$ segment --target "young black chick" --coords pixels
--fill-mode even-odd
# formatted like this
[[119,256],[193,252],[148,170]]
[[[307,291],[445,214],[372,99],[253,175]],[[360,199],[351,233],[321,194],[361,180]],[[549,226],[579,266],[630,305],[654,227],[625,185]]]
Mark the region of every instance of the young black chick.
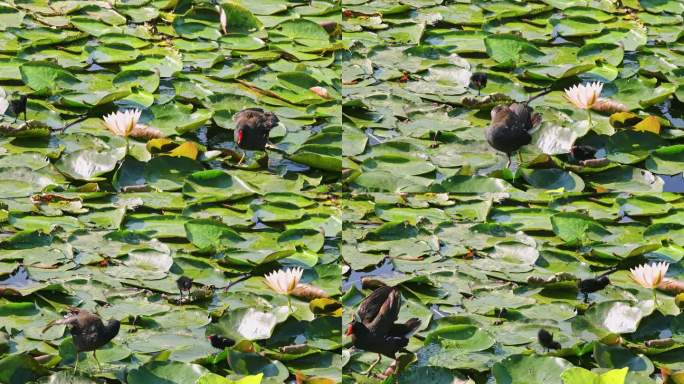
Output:
[[553,340],[553,335],[544,329],[540,329],[537,336],[539,342],[547,351],[551,349],[558,350],[556,349],[561,349],[561,344]]
[[189,277],[185,276],[180,276],[176,281],[177,287],[179,288],[180,294],[180,299],[182,302],[183,298],[183,293],[186,292],[190,293],[192,287],[193,279]]
[[588,297],[589,293],[597,292],[603,289],[611,283],[607,276],[601,276],[597,278],[591,278],[580,280],[578,285],[580,292],[584,295],[584,299],[585,303],[588,302]]
[[470,78],[469,87],[478,91],[478,96],[480,95],[480,91],[481,89],[486,87],[487,83],[487,74],[482,72],[474,72],[471,76]]
[[378,359],[369,367],[367,374],[371,374],[372,370],[381,360],[383,355],[396,360],[396,352],[404,351],[409,341],[411,334],[415,332],[422,322],[418,318],[413,318],[404,323],[394,323],[398,318],[401,302],[400,292],[396,287],[382,286],[373,291],[360,305],[351,324],[345,334],[351,336],[354,347],[378,354]]
[[54,325],[63,324],[68,326],[70,330],[76,350],[76,359],[74,367],[75,372],[78,364],[78,356],[80,352],[93,351],[93,356],[99,368],[100,368],[95,351],[106,344],[118,334],[120,327],[120,321],[111,318],[105,325],[100,317],[85,310],[77,308],[70,308],[70,313],[62,319],[52,321],[44,328],[43,332],[45,332]]
[[590,159],[594,159],[597,151],[597,149],[591,146],[587,145],[573,145],[571,148],[571,154],[574,159],[578,161],[588,160]]
[[223,350],[224,349],[232,346],[235,345],[235,341],[229,338],[217,335],[209,335],[208,339],[213,347],[219,349]]
[[534,113],[531,107],[526,103],[513,103],[509,105],[498,105],[491,110],[491,116],[492,120],[490,125],[486,130],[485,135],[488,142],[493,148],[507,154],[508,160],[507,167],[511,166],[511,154],[519,150],[521,147],[530,143],[532,139],[530,131],[541,123],[541,115]]
[[21,113],[25,114],[24,115],[24,121],[26,121],[27,117],[26,118],[27,108],[27,102],[28,98],[27,95],[19,95],[21,96],[17,99],[11,101],[12,108],[15,115],[15,122]]

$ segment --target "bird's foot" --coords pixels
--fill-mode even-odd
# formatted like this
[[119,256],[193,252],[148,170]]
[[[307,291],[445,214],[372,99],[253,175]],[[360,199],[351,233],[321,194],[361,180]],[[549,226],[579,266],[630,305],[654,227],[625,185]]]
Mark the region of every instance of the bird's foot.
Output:
[[365,374],[365,375],[370,377],[374,368],[379,364],[382,358],[382,355],[378,354],[378,359],[364,372],[361,374]]

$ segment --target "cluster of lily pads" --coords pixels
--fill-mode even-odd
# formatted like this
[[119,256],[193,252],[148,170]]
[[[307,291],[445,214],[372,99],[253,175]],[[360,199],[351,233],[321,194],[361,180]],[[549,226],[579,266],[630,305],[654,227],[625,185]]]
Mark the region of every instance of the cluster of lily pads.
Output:
[[[683,57],[684,5],[678,0],[611,0],[465,1],[425,0],[392,2],[378,0],[349,2],[343,14],[343,42],[352,48],[345,55],[343,114],[346,181],[355,190],[371,192],[502,192],[517,189],[561,189],[567,191],[684,191],[684,126]],[[485,129],[490,123],[490,111],[494,105],[528,101],[544,121],[533,135],[532,143],[522,148],[522,160],[506,169],[506,157],[489,146],[485,139]],[[577,84],[601,83],[604,102],[594,106],[589,114],[563,92]],[[588,160],[573,156],[573,146],[590,146],[595,152]],[[472,87],[472,74],[487,75],[486,87]]]
[[[680,309],[684,302],[684,227],[682,223],[684,196],[677,194],[642,195],[638,194],[564,195],[550,193],[539,196],[498,194],[469,195],[440,193],[411,195],[360,195],[343,203],[344,224],[342,250],[345,277],[344,286],[345,324],[368,291],[385,284],[399,288],[404,299],[398,322],[418,317],[423,326],[406,347],[415,354],[400,353],[398,382],[530,384],[633,383],[681,383],[684,376],[684,314]],[[345,382],[380,383],[381,379],[361,374],[376,358],[375,354],[352,349],[345,351]],[[579,281],[604,276],[608,277],[611,284],[584,297],[579,288]],[[541,328],[551,333],[561,349],[549,351],[536,338]],[[392,360],[385,358],[377,372],[387,369]]]
[[[340,344],[341,324],[339,246],[341,218],[332,186],[340,179],[341,147],[339,32],[333,28],[341,7],[335,1],[255,1],[249,2],[169,0],[99,1],[12,1],[0,2],[0,247],[0,383],[89,383],[94,382],[207,384],[228,383],[339,382],[341,373]],[[68,312],[73,306],[122,323],[117,337],[95,353],[101,369],[91,354],[77,354],[65,325],[45,327]],[[234,115],[242,109],[257,107],[277,114],[280,124],[269,133],[274,150],[244,152],[233,142]],[[217,351],[206,338],[213,334],[235,340],[235,346]],[[182,275],[194,280],[190,293],[182,299],[175,281]],[[279,276],[289,276],[284,287]]]
[[[0,383],[260,384],[350,383],[643,384],[684,383],[684,194],[684,168],[684,4],[679,0],[343,0],[106,0],[86,1],[8,0],[0,2]],[[398,288],[403,298],[399,320],[420,319],[420,327],[396,362],[384,359],[371,375],[363,373],[377,356],[353,347],[340,331],[372,289],[386,285]],[[484,136],[495,106],[526,102],[542,120],[509,168],[506,155],[491,148]],[[120,322],[116,336],[93,354],[79,354],[63,318],[80,310]],[[235,141],[236,114],[246,108],[259,108],[275,115],[266,151],[245,151]],[[594,290],[581,292],[582,281],[608,277]]]

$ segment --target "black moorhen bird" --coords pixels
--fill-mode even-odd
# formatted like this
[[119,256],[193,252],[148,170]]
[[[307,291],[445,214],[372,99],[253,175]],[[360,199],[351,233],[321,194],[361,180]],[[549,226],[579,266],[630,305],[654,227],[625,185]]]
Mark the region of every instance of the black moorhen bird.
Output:
[[193,279],[189,277],[185,276],[180,276],[176,281],[177,287],[179,288],[180,294],[180,300],[182,303],[183,297],[183,292],[188,292],[188,296],[190,293],[190,291],[192,287],[193,281]]
[[597,152],[597,149],[591,146],[587,145],[573,145],[570,152],[573,158],[578,161],[582,161],[587,160],[594,159]]
[[275,113],[267,112],[260,108],[247,108],[235,114],[234,118],[236,125],[234,133],[234,141],[241,149],[250,150],[263,150],[268,142],[269,132],[273,128],[280,122]]
[[511,154],[517,151],[523,146],[528,144],[533,140],[529,132],[541,123],[541,115],[534,113],[532,108],[526,103],[513,103],[509,105],[498,105],[491,110],[491,116],[492,120],[490,125],[486,130],[485,135],[488,142],[493,148],[507,154],[508,160],[507,167],[510,167],[511,161]]
[[93,351],[93,356],[99,368],[101,368],[96,356],[96,350],[103,346],[113,339],[118,334],[120,327],[120,321],[111,318],[105,325],[99,316],[82,309],[71,307],[68,314],[62,319],[52,321],[43,329],[43,333],[53,326],[63,324],[70,328],[70,332],[76,349],[76,359],[74,367],[75,372],[78,364],[78,356],[80,352],[84,352]]
[[553,340],[553,335],[544,329],[540,329],[537,336],[539,342],[547,351],[552,349],[556,350],[561,348],[561,344]]
[[374,290],[360,305],[352,322],[349,326],[346,335],[351,336],[354,347],[378,354],[378,358],[369,368],[366,373],[370,375],[373,369],[381,360],[383,355],[396,360],[396,352],[404,351],[409,341],[410,336],[417,330],[421,323],[419,319],[413,318],[404,323],[396,323],[401,305],[401,296],[397,287],[383,286]]
[[481,89],[486,87],[487,83],[487,74],[482,72],[475,72],[471,75],[469,83],[469,87],[478,91],[478,96],[480,95],[480,91]]
[[603,289],[611,283],[607,276],[599,276],[601,277],[584,279],[579,281],[578,285],[580,292],[584,295],[584,299],[585,303],[588,302],[588,294],[599,291]]
[[27,111],[27,102],[28,98],[27,95],[19,95],[21,96],[17,99],[11,101],[12,108],[15,115],[15,122],[21,113],[25,114],[24,115],[24,121],[28,120],[27,119],[26,115]]
[[222,350],[231,346],[235,345],[235,341],[229,338],[224,337],[219,335],[209,335],[208,339],[213,347]]

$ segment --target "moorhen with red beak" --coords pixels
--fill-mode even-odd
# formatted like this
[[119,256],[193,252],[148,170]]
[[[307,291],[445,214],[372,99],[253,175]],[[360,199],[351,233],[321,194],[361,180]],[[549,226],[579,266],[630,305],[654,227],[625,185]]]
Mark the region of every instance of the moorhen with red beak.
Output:
[[401,305],[401,298],[399,290],[395,287],[383,286],[374,290],[360,305],[352,322],[349,326],[346,335],[351,336],[354,347],[363,350],[378,353],[378,358],[369,368],[366,373],[370,374],[375,366],[381,361],[383,355],[396,360],[396,353],[400,351],[406,351],[405,348],[408,344],[410,336],[417,330],[421,323],[419,319],[413,318],[404,323],[396,323]]
[[266,112],[262,109],[258,108],[247,108],[235,114],[234,118],[236,125],[234,133],[234,141],[241,149],[250,150],[263,150],[268,142],[270,130],[278,124],[279,120],[276,115],[270,112]]
[[507,167],[510,167],[511,161],[511,154],[517,151],[523,146],[531,143],[532,139],[530,132],[541,123],[541,115],[534,113],[532,108],[526,103],[513,103],[509,105],[498,105],[491,110],[491,116],[492,120],[490,125],[485,132],[486,139],[490,146],[499,151],[506,153],[508,160]]
[[99,368],[100,366],[95,353],[97,349],[103,346],[113,339],[118,334],[120,327],[120,321],[111,318],[105,325],[100,317],[83,309],[75,308],[70,308],[70,312],[62,319],[52,321],[43,329],[43,333],[53,326],[63,324],[70,328],[70,332],[76,349],[76,359],[74,367],[74,372],[78,364],[78,356],[80,352],[93,351],[93,356]]

